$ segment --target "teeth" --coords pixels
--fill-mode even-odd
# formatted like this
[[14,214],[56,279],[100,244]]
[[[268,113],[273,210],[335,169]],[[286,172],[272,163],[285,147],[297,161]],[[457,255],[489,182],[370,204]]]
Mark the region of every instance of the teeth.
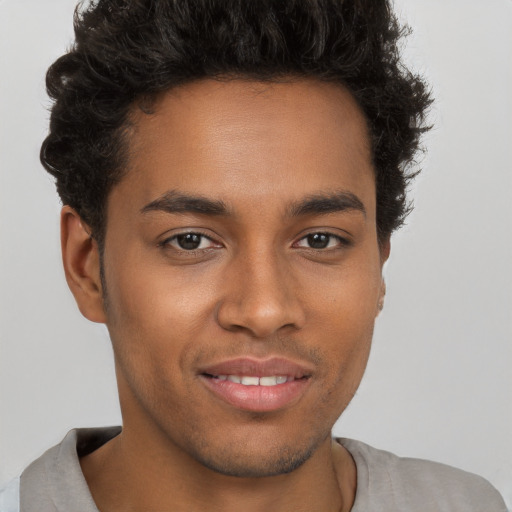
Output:
[[[259,384],[262,386],[273,386],[277,384],[277,381],[278,377],[274,376],[269,376],[265,377],[261,377],[259,380]],[[286,382],[286,377],[285,380]]]
[[273,386],[295,380],[293,377],[281,376],[266,376],[262,377],[248,376],[226,375],[218,375],[213,378],[223,381],[227,380],[228,381],[248,386]]
[[248,386],[255,386],[259,385],[259,382],[261,380],[257,377],[249,376],[243,376],[241,379],[241,384]]

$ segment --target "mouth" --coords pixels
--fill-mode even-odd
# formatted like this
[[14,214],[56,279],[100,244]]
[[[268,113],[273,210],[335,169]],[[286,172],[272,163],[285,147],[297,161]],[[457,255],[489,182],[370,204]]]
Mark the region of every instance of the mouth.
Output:
[[[261,377],[249,375],[214,375],[204,374],[205,377],[215,379],[222,381],[228,381],[247,386],[263,386],[270,387],[298,380],[295,377],[283,375],[263,376]],[[308,377],[304,376],[299,379],[305,379]]]
[[209,390],[224,402],[238,409],[255,412],[269,412],[292,406],[303,396],[309,386],[312,373],[311,369],[304,365],[298,364],[284,359],[274,358],[263,361],[245,358],[223,362],[204,369],[199,374],[200,379]]

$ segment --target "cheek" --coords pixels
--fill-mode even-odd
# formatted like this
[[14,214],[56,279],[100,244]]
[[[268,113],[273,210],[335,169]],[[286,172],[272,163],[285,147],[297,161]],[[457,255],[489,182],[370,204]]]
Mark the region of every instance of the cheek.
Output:
[[149,266],[136,263],[126,258],[114,271],[106,272],[108,299],[108,327],[115,354],[121,402],[125,414],[130,415],[131,407],[138,403],[144,404],[158,415],[170,415],[178,413],[182,404],[173,397],[186,395],[185,375],[183,371],[192,355],[196,341],[199,337],[198,328],[203,328],[209,301],[208,294],[191,294],[190,282],[181,282],[161,269],[157,271]]
[[321,407],[329,417],[332,425],[346,408],[354,396],[362,380],[367,364],[370,352],[374,325],[372,316],[362,317],[358,316],[356,321],[349,310],[344,308],[335,320],[331,320],[329,327],[325,334],[325,339],[328,343],[324,353],[324,358],[328,363],[324,384],[325,388]]
[[188,333],[204,323],[215,300],[214,296],[215,286],[211,275],[206,278],[206,268],[201,272],[191,272],[186,268],[174,268],[161,263],[152,265],[145,257],[126,257],[117,259],[122,263],[113,267],[111,272],[106,272],[110,313],[109,322],[130,331],[134,330],[151,332],[158,337],[158,333],[165,337],[179,335],[184,330]]
[[317,328],[322,326],[322,330],[329,334],[329,338],[338,337],[342,344],[361,337],[366,338],[372,331],[377,311],[377,307],[381,286],[381,270],[378,255],[370,259],[363,249],[360,259],[356,254],[345,264],[338,267],[324,269],[322,275],[311,275],[305,284],[304,291],[304,296],[311,296],[307,299],[314,310],[312,317],[318,322]]
[[342,385],[350,393],[354,393],[364,372],[369,355],[381,284],[380,262],[377,258],[366,261],[362,259],[346,267],[331,279],[324,279],[323,293],[319,293],[315,308],[316,313],[312,318],[309,326],[310,332],[316,332],[324,348],[326,361],[330,362],[330,372],[337,385]]
[[[190,272],[191,268],[175,268],[160,263],[154,266],[148,263],[148,257],[142,260],[127,253],[123,259],[118,256],[119,266],[106,268],[106,278],[109,299],[108,326],[117,362],[119,377],[126,380],[127,386],[125,397],[135,393],[140,401],[162,410],[173,408],[173,395],[187,395],[191,362],[197,358],[197,350],[207,350],[214,341],[208,333],[214,332],[215,325],[213,313],[219,286],[212,269]],[[116,261],[113,254],[110,261]]]

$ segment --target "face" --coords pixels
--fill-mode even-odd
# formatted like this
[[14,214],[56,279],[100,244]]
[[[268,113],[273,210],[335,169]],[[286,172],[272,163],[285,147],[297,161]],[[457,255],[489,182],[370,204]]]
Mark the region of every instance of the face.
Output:
[[382,253],[377,242],[375,184],[364,118],[350,94],[338,86],[310,81],[264,84],[238,80],[223,83],[207,80],[184,86],[160,96],[151,115],[134,112],[129,171],[109,196],[104,258],[107,322],[114,348],[125,429],[138,429],[141,436],[157,430],[170,448],[221,473],[243,476],[261,476],[289,472],[310,457],[329,438],[331,427],[350,401],[363,375],[382,289]]

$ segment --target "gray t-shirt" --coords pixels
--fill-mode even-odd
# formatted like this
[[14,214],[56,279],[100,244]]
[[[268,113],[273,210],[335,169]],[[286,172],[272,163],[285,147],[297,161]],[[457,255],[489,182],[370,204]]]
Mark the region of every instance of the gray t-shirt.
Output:
[[[338,439],[351,454],[357,466],[357,489],[353,512],[507,512],[503,499],[490,483],[478,476],[441,464],[423,460],[398,457],[388,452],[376,449],[358,441],[347,439]],[[97,429],[79,429],[70,431],[61,443],[47,451],[44,455],[32,463],[21,475],[19,491],[20,508],[2,508],[0,512],[75,512],[98,512],[80,468],[79,457],[92,452],[120,432],[120,427]]]

